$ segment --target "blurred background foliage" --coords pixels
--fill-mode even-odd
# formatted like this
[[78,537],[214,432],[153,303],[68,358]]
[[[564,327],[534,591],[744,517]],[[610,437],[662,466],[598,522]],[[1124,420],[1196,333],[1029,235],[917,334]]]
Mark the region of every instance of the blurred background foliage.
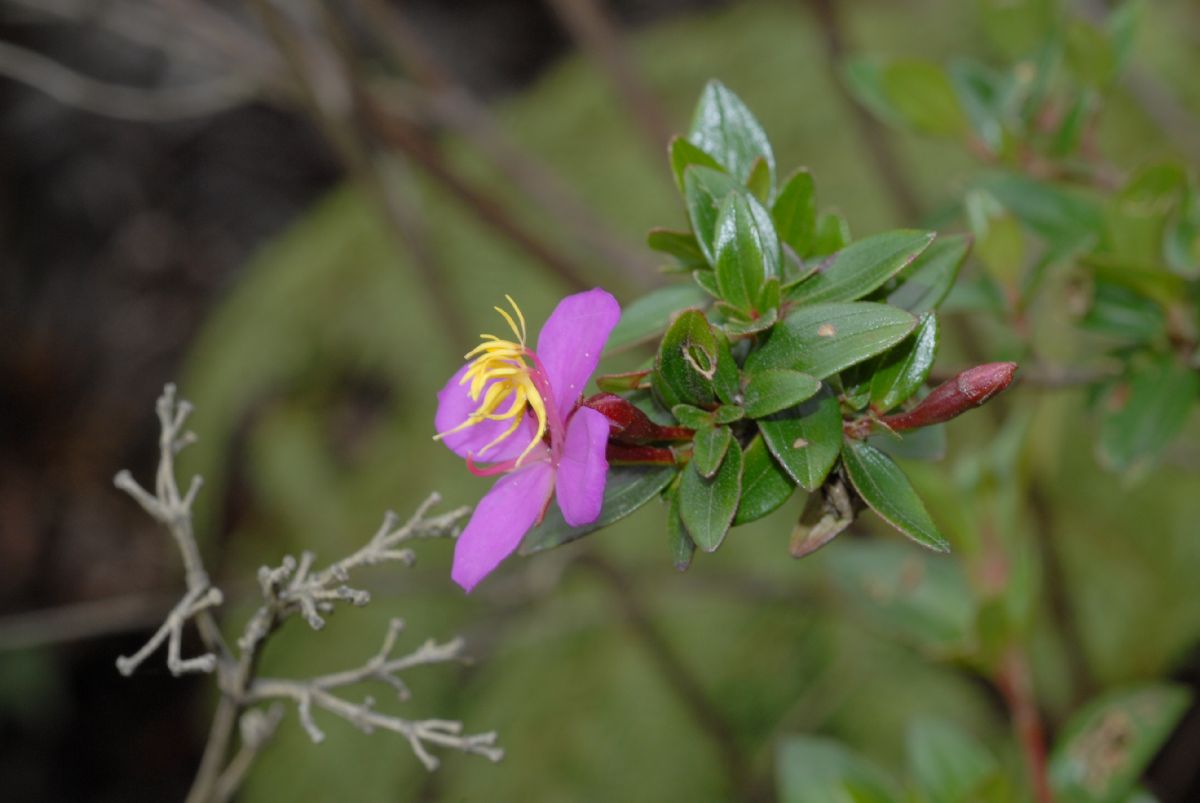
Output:
[[[977,614],[961,564],[921,552],[865,516],[858,532],[798,563],[786,556],[787,537],[804,501],[795,497],[778,513],[733,532],[723,550],[679,576],[669,563],[659,510],[646,510],[583,543],[511,562],[468,598],[448,582],[450,545],[424,544],[414,573],[377,572],[366,613],[334,620],[318,640],[280,637],[264,658],[264,673],[313,674],[367,657],[389,616],[404,616],[414,639],[463,632],[478,662],[460,672],[415,677],[412,713],[463,719],[471,729],[498,729],[508,757],[498,766],[455,754],[428,775],[398,740],[322,720],[330,738],[318,746],[290,719],[249,780],[243,800],[732,800],[769,796],[778,770],[785,800],[791,755],[828,765],[830,743],[786,740],[796,734],[834,738],[902,780],[916,774],[905,736],[918,721],[971,734],[1013,779],[1022,766],[1002,702],[963,663]],[[438,183],[398,159],[385,161],[387,180],[414,205],[458,320],[439,314],[419,271],[359,184],[328,183],[204,296],[210,300],[165,359],[144,363],[138,390],[175,378],[197,407],[194,427],[202,436],[182,467],[205,476],[199,532],[217,575],[233,587],[262,563],[307,548],[329,558],[346,552],[372,532],[383,509],[409,510],[434,489],[454,505],[474,502],[486,486],[430,438],[435,393],[506,292],[539,322],[569,287],[482,223]],[[1100,688],[1165,678],[1200,684],[1200,606],[1194,603],[1200,555],[1196,417],[1159,469],[1135,482],[1103,471],[1094,460],[1095,427],[1080,391],[1017,388],[999,406],[1023,448],[1007,454],[985,415],[950,423],[950,454],[942,463],[906,466],[950,539],[969,544],[981,510],[1003,531],[1024,532],[1036,548],[1052,539],[1056,565],[1048,587],[1037,554],[1027,557],[1034,678],[1051,733]],[[807,3],[782,1],[720,4],[666,14],[627,33],[629,56],[675,131],[682,131],[704,81],[716,76],[746,100],[770,135],[780,166],[808,165],[823,203],[841,210],[858,237],[896,225],[936,224],[959,200],[974,167],[962,148],[895,130],[886,134],[924,219],[908,220],[876,171],[827,57],[829,31]],[[152,730],[196,747],[209,711],[199,687],[162,678],[118,680],[110,662],[124,643],[112,636],[91,649],[52,644],[7,651],[0,662],[0,706],[5,742],[49,746],[42,758],[0,760],[21,800],[75,788],[75,799],[158,800],[186,787],[189,756],[122,762],[84,761],[87,790],[43,777],[69,726],[136,751],[154,699],[181,698]],[[636,249],[650,226],[684,224],[663,149],[649,147],[594,61],[568,53],[494,103],[494,111],[512,138],[547,162]],[[973,2],[862,2],[837,3],[846,40],[857,54],[942,60],[965,54],[1004,64],[992,21]],[[1130,58],[1200,116],[1200,13],[1186,0],[1161,1],[1146,12]],[[1186,155],[1123,85],[1114,92],[1097,130],[1101,150],[1126,167]],[[1200,717],[1193,711],[1150,772],[1150,786],[1164,803],[1200,796]],[[518,220],[559,249],[575,247],[559,224],[520,202],[468,144],[451,136],[444,143],[450,163],[508,204]],[[141,550],[148,565],[121,592],[172,590],[172,567],[143,530],[133,544],[109,536],[105,549]],[[624,273],[592,254],[580,254],[588,278],[628,302],[662,277]],[[1090,345],[1051,309],[1035,334],[1044,352],[1067,364]],[[54,582],[5,599],[9,612],[90,598],[72,595],[69,565]],[[5,316],[21,314],[21,294],[37,282],[5,279]],[[1065,615],[1078,631],[1084,676],[1054,623]],[[131,686],[106,707],[80,692],[119,682]],[[84,460],[88,481],[101,488],[120,464]],[[149,425],[151,391],[118,400]],[[961,366],[969,359],[947,335],[938,366]],[[984,327],[985,352],[1002,359],[1006,335]],[[1012,497],[1033,486],[1041,502],[1031,508]],[[161,773],[167,780],[139,789],[138,773]],[[609,360],[618,369],[646,356],[629,353]],[[54,528],[87,528],[84,515]],[[72,561],[102,560],[85,548]],[[9,362],[5,385],[22,380]]]

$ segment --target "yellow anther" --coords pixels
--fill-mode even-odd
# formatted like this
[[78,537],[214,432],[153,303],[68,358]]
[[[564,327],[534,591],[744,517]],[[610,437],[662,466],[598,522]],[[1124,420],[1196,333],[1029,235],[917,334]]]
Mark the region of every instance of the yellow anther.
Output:
[[511,420],[510,427],[478,451],[474,456],[480,457],[516,432],[524,420],[524,414],[528,408],[537,420],[537,431],[516,461],[518,466],[542,439],[547,429],[547,415],[545,402],[536,386],[526,344],[527,333],[525,317],[511,296],[505,295],[516,317],[499,307],[494,307],[511,329],[517,341],[509,341],[490,334],[481,334],[481,342],[464,356],[471,364],[460,380],[460,385],[468,385],[468,395],[477,406],[462,423],[452,429],[434,436],[436,440],[482,422]]

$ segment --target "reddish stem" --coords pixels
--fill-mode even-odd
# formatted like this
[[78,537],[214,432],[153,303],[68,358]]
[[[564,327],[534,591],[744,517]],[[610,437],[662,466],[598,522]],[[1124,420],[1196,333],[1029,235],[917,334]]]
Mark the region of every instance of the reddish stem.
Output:
[[641,465],[674,465],[676,461],[674,453],[668,448],[637,445],[622,444],[610,442],[607,446],[606,453],[606,458],[610,464]]
[[1027,772],[1037,803],[1053,803],[1054,798],[1049,781],[1045,738],[1033,691],[1032,679],[1027,657],[1019,648],[1013,647],[1002,659],[997,672],[996,681],[1010,711],[1014,733],[1021,747]]

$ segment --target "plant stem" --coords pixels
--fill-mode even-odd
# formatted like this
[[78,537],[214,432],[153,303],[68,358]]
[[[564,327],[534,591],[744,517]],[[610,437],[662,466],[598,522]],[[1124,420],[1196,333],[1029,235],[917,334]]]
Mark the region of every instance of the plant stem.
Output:
[[1054,803],[1048,775],[1045,737],[1034,694],[1032,677],[1026,653],[1019,646],[1013,646],[1001,660],[995,679],[1009,709],[1014,734],[1021,748],[1027,774],[1037,803]]

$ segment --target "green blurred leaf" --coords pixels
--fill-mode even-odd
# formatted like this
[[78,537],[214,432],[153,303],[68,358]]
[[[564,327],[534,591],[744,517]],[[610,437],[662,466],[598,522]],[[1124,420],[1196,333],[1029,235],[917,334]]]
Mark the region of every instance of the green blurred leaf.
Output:
[[821,382],[808,374],[786,369],[769,369],[749,374],[743,394],[743,405],[747,415],[751,418],[761,418],[794,406],[808,399],[817,393],[821,386]]
[[620,320],[612,332],[606,346],[608,352],[649,340],[666,331],[673,315],[685,309],[706,307],[709,299],[702,290],[692,285],[684,284],[675,284],[656,289],[623,308]]
[[1194,369],[1181,365],[1171,356],[1162,355],[1132,371],[1127,382],[1119,385],[1109,402],[1111,411],[1113,404],[1120,405],[1103,419],[1097,448],[1099,460],[1110,469],[1121,471],[1143,468],[1152,463],[1185,424],[1200,393],[1200,376]]
[[1108,38],[1103,31],[1085,20],[1075,19],[1068,23],[1065,30],[1065,52],[1067,64],[1081,81],[1100,88],[1106,87],[1115,79],[1117,65],[1116,58]]
[[1131,342],[1151,343],[1165,334],[1166,318],[1161,305],[1123,286],[1099,279],[1094,282],[1091,302],[1086,313],[1080,322],[1082,328]]
[[760,434],[755,437],[745,449],[741,497],[733,523],[735,527],[758,520],[776,510],[789,499],[795,488],[794,482],[770,454],[763,438]]
[[935,310],[950,291],[972,244],[972,239],[966,235],[949,235],[939,237],[910,264],[897,275],[900,285],[888,293],[887,302],[917,315]]
[[949,75],[956,93],[973,128],[981,140],[992,153],[1000,153],[1004,145],[1004,129],[1005,103],[1010,92],[1005,76],[975,61],[958,60],[949,67]]
[[1188,289],[1186,282],[1178,275],[1170,272],[1163,266],[1152,264],[1141,264],[1097,254],[1089,254],[1079,260],[1081,264],[1089,268],[1098,279],[1124,286],[1133,291],[1167,306],[1184,298]]
[[757,421],[763,438],[771,452],[795,482],[810,492],[820,487],[839,456],[842,442],[842,419],[837,397],[827,388],[798,408]]
[[733,436],[728,426],[708,426],[696,430],[693,440],[693,456],[692,460],[699,475],[705,479],[711,479],[720,466],[729,448]]
[[724,201],[729,194],[742,192],[741,186],[728,174],[704,167],[692,166],[687,169],[684,178],[684,201],[698,246],[710,265],[716,265],[715,239],[717,222]]
[[839,744],[830,740],[808,737],[789,736],[780,745],[776,759],[777,789],[780,803],[901,803],[903,798],[894,783],[878,768]]
[[812,176],[807,169],[799,169],[786,181],[774,203],[771,212],[779,238],[790,247],[799,256],[805,256],[812,247],[816,231],[817,212],[815,186]]
[[672,466],[614,466],[608,472],[601,513],[594,523],[578,527],[572,527],[566,523],[557,505],[552,503],[547,510],[543,521],[524,536],[519,552],[524,555],[531,554],[576,540],[626,517],[656,497],[671,481],[678,471]]
[[694,461],[684,470],[680,488],[681,515],[688,532],[697,546],[710,553],[719,547],[730,527],[740,499],[743,467],[743,457],[739,444],[734,441],[729,444],[724,459],[715,475],[709,479],[702,477]]
[[661,341],[652,378],[652,388],[668,410],[678,404],[690,404],[702,407],[711,407],[715,398],[713,385],[719,355],[717,338],[701,312],[694,310],[686,310],[674,320]]
[[949,551],[949,544],[937,529],[916,491],[901,469],[883,452],[863,442],[847,439],[842,455],[848,476],[862,499],[884,520],[916,542],[933,550],[942,552]]
[[1015,216],[1009,212],[989,193],[979,190],[972,190],[967,195],[965,201],[966,214],[974,237],[975,253],[991,276],[1011,292],[1017,292],[1024,274],[1025,258],[1024,238],[1021,227]]
[[1189,706],[1191,695],[1184,687],[1166,684],[1149,684],[1141,687],[1112,691],[1093,701],[1072,717],[1065,726],[1050,758],[1049,771],[1055,791],[1065,803],[1119,803],[1132,793],[1141,774],[1175,727]]
[[906,743],[910,772],[916,785],[928,803],[960,803],[984,800],[981,791],[995,781],[999,771],[999,765],[995,758],[966,732],[946,722],[926,719],[919,719],[909,727]]
[[754,198],[764,205],[771,203],[771,195],[773,191],[771,169],[765,159],[760,157],[755,160],[752,170],[746,182],[746,188]]
[[983,175],[977,185],[989,193],[1026,225],[1048,241],[1056,252],[1064,253],[1098,241],[1103,234],[1104,220],[1098,205],[1091,197],[1030,178],[1020,174],[992,171]]
[[974,596],[961,563],[948,560],[894,541],[857,539],[842,539],[835,550],[824,550],[820,559],[845,600],[865,618],[890,638],[899,639],[934,655],[945,657],[962,654],[970,643],[975,612]]
[[827,211],[820,214],[817,220],[813,240],[808,255],[813,257],[833,254],[845,248],[851,241],[851,234],[848,221],[837,212]]
[[888,432],[879,432],[869,437],[866,441],[895,459],[930,461],[942,460],[947,454],[947,439],[945,423],[909,431],[901,435]]
[[902,310],[876,303],[856,302],[821,304],[799,308],[772,329],[762,346],[748,356],[745,365],[747,371],[753,372],[773,368],[791,368],[822,379],[889,349],[907,337],[916,327],[916,318]]
[[852,301],[866,296],[911,263],[934,239],[934,233],[906,230],[898,230],[868,237],[853,243],[836,254],[830,264],[786,291],[786,299],[801,304]]
[[907,60],[890,63],[883,68],[882,87],[887,99],[898,115],[919,132],[940,136],[959,137],[965,135],[968,129],[967,121],[946,71],[938,65],[925,61]]
[[688,137],[689,141],[707,153],[727,169],[740,183],[745,183],[750,175],[756,159],[764,159],[769,173],[769,184],[773,186],[775,165],[770,143],[760,124],[739,97],[718,81],[713,80],[707,84],[697,105]]
[[662,228],[654,228],[647,233],[647,245],[654,250],[675,257],[681,266],[695,268],[707,268],[708,264],[693,234],[689,231],[678,231]]
[[912,396],[924,382],[932,368],[937,351],[939,336],[937,318],[933,313],[927,313],[921,319],[915,332],[899,345],[883,355],[871,380],[870,391],[872,406],[880,413],[887,412]]
[[725,172],[723,167],[715,159],[685,138],[676,136],[671,139],[668,149],[671,167],[677,185],[682,193],[685,188],[685,178],[688,167],[697,166],[715,170],[719,172]]
[[724,300],[746,312],[757,310],[765,282],[780,275],[782,257],[779,241],[768,213],[749,195],[736,193],[730,195],[723,203],[716,225],[714,248],[716,255],[715,271],[718,287]]

